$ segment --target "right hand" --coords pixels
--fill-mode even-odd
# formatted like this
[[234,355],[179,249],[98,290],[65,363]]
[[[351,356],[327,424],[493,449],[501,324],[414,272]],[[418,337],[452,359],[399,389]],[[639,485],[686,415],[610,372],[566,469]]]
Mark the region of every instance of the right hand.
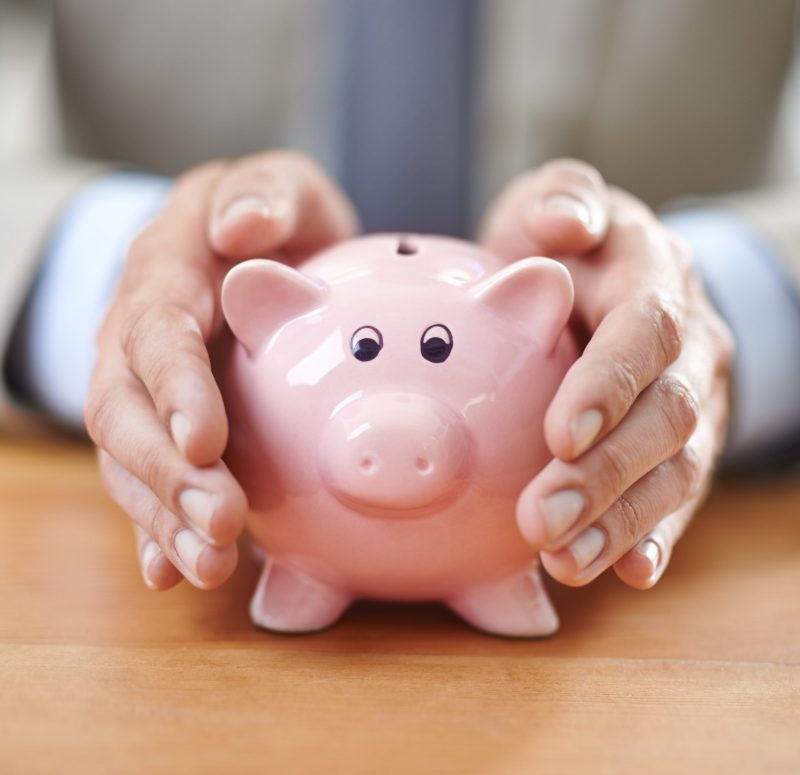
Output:
[[210,162],[181,175],[163,212],[144,230],[131,247],[123,276],[98,337],[98,356],[84,413],[87,429],[98,448],[102,478],[111,497],[132,519],[143,578],[151,589],[168,589],[185,577],[195,586],[206,590],[222,584],[232,573],[238,560],[236,540],[243,528],[248,504],[243,491],[221,459],[229,432],[222,398],[211,371],[207,343],[223,324],[219,300],[221,283],[232,262],[269,254],[293,263],[329,245],[355,235],[358,225],[354,211],[344,194],[313,161],[296,153],[278,150],[230,162]]
[[733,348],[732,336],[704,293],[688,247],[668,231],[645,205],[627,192],[607,186],[597,170],[581,162],[561,159],[519,176],[497,197],[484,224],[483,245],[510,261],[534,254],[559,256],[572,276],[576,295],[572,321],[582,353],[569,370],[546,412],[544,430],[553,459],[526,487],[517,505],[518,524],[552,578],[569,585],[586,585],[611,566],[622,581],[638,590],[652,587],[663,575],[674,548],[709,489],[727,426],[728,384]]

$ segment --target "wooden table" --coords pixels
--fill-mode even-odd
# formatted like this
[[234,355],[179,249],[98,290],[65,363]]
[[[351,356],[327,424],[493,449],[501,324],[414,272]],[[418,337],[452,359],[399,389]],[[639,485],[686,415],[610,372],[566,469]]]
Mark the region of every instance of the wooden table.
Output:
[[579,591],[551,586],[563,621],[560,635],[545,642],[495,640],[472,631],[438,606],[357,605],[332,631],[305,637],[274,636],[253,629],[245,607],[257,571],[246,557],[234,579],[217,592],[201,593],[184,584],[169,593],[149,593],[139,578],[129,526],[101,490],[90,449],[74,442],[2,442],[0,451],[0,773],[172,772],[515,773],[800,772],[800,481],[729,482],[719,486],[688,535],[661,585],[646,594],[626,589],[611,575]]

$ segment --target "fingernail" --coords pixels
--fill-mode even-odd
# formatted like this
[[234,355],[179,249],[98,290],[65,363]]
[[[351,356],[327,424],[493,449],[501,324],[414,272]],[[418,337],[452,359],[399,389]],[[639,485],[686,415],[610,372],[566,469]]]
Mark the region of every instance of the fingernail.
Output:
[[651,567],[651,571],[647,581],[649,585],[655,584],[662,572],[661,562],[662,556],[661,548],[655,540],[648,538],[638,544],[635,550],[635,552],[646,559]]
[[575,538],[572,543],[568,546],[568,550],[572,555],[575,562],[577,571],[582,571],[598,558],[602,552],[605,546],[605,534],[600,529],[593,527],[589,527]]
[[188,488],[181,493],[179,500],[181,508],[187,517],[211,544],[211,522],[220,497],[196,488]]
[[170,428],[172,437],[180,452],[185,455],[189,436],[191,432],[191,425],[188,419],[180,412],[174,412],[170,418]]
[[151,588],[156,587],[150,573],[150,564],[162,553],[155,541],[149,540],[144,546],[141,553],[140,564],[143,578],[147,586]]
[[544,522],[548,539],[554,541],[568,531],[575,523],[585,506],[585,499],[579,491],[569,489],[557,492],[540,500],[539,506]]
[[591,409],[584,412],[573,419],[570,425],[570,429],[573,441],[573,448],[575,457],[582,454],[594,441],[597,437],[603,424],[603,415],[599,410]]
[[274,212],[273,208],[264,198],[252,195],[248,195],[239,198],[233,201],[224,211],[217,224],[218,229],[225,226],[245,215],[252,214],[256,214],[266,217],[274,216]]
[[197,578],[197,567],[200,554],[207,545],[190,529],[183,529],[176,534],[174,540],[174,547],[179,559],[183,566]]
[[548,214],[560,215],[574,218],[580,221],[587,230],[591,231],[592,227],[592,218],[591,211],[585,202],[572,195],[566,194],[556,194],[545,200],[542,206],[542,210]]

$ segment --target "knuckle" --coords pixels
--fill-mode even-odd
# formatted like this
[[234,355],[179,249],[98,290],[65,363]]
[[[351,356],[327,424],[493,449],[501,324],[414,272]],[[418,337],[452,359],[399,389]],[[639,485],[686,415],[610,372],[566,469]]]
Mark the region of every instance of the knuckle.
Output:
[[633,404],[639,393],[639,378],[636,372],[636,366],[623,359],[616,359],[611,362],[611,370],[609,384],[611,392],[607,395],[606,404],[612,407],[617,401],[613,401],[613,397],[619,397],[624,408],[622,412]]
[[129,310],[122,320],[119,333],[119,340],[122,351],[128,361],[133,361],[141,347],[142,337],[148,328],[149,319],[153,312],[153,304],[132,302]]
[[674,306],[670,304],[659,294],[652,294],[644,299],[644,311],[652,326],[658,345],[661,363],[666,365],[675,361],[682,351],[684,339],[683,327],[680,314]]
[[111,408],[113,404],[112,391],[105,387],[93,386],[84,407],[84,422],[88,433],[93,442],[99,447],[103,447],[111,424]]
[[640,539],[642,528],[645,518],[645,507],[639,499],[623,494],[618,499],[615,505],[615,512],[618,519],[616,530],[619,540],[627,546],[633,545]]
[[683,489],[683,493],[686,498],[691,498],[699,495],[702,491],[704,484],[704,467],[700,456],[697,450],[691,445],[685,445],[675,457],[675,464],[678,470]]
[[147,504],[145,516],[144,517],[144,525],[145,529],[153,540],[161,547],[162,551],[171,547],[172,542],[171,537],[173,530],[172,520],[169,519],[167,510],[156,499]]
[[[172,381],[177,362],[190,356],[199,357],[199,351],[196,346],[197,341],[203,342],[203,335],[197,320],[187,311],[173,304],[135,304],[123,322],[120,331],[120,346],[132,368],[145,384],[152,396],[161,395]],[[202,352],[206,352],[203,345]]]
[[153,490],[158,490],[157,484],[162,479],[162,470],[163,464],[162,457],[154,447],[148,445],[144,445],[138,451],[136,458],[137,475]]
[[621,445],[617,443],[610,437],[597,447],[597,453],[600,458],[600,470],[602,474],[601,479],[603,487],[615,495],[625,489],[631,466],[630,456],[627,450]]
[[136,458],[136,475],[147,484],[161,503],[171,506],[177,499],[177,491],[179,487],[179,478],[167,458],[157,446],[146,445],[142,448]]
[[685,381],[673,374],[667,374],[658,378],[655,383],[659,398],[659,403],[664,417],[671,430],[676,447],[684,444],[694,431],[700,419],[700,411],[699,402],[693,390]]
[[158,410],[163,397],[169,393],[173,372],[173,364],[168,358],[156,358],[145,370],[143,368],[142,379]]

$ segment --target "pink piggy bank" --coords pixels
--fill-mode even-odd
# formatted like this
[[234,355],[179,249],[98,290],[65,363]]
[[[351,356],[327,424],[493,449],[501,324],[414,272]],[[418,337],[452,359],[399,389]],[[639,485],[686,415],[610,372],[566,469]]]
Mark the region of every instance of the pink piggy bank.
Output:
[[251,501],[248,528],[265,555],[264,567],[249,608],[255,625],[279,632],[308,632],[331,626],[357,597],[402,601],[441,601],[478,630],[506,636],[535,637],[555,633],[559,621],[540,579],[538,559],[516,526],[516,502],[524,487],[550,458],[543,436],[544,411],[578,352],[567,325],[574,297],[570,277],[561,263],[535,257],[508,264],[468,243],[439,237],[379,235],[343,243],[310,259],[296,269],[268,259],[249,261],[232,268],[224,281],[221,306],[234,337],[217,369],[229,414],[231,433],[226,459]]

